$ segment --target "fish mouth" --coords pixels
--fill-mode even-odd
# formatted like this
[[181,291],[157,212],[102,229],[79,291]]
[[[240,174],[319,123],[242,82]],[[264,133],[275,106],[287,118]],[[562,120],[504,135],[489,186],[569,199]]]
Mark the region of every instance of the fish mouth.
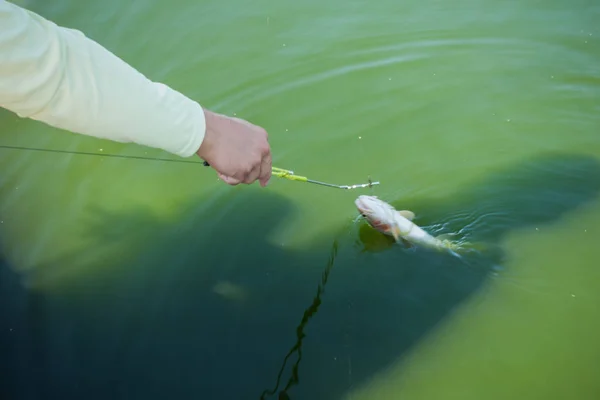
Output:
[[363,217],[366,217],[371,211],[371,210],[360,197],[359,198],[355,200],[355,205],[358,210]]
[[369,200],[373,199],[372,198],[371,196],[364,195],[360,195],[355,201],[355,205],[356,207],[363,217],[365,217],[370,214],[372,214],[372,210],[368,205]]

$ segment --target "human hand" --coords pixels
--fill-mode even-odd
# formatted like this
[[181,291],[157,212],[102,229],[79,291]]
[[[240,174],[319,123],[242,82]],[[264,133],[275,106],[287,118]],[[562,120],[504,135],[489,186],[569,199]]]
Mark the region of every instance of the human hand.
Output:
[[272,163],[270,147],[268,141],[268,134],[264,129],[239,118],[234,118],[204,110],[206,122],[206,130],[204,139],[196,154],[210,164],[218,173],[222,180],[231,185],[242,183],[251,184],[258,179],[262,187],[266,186],[271,177]]

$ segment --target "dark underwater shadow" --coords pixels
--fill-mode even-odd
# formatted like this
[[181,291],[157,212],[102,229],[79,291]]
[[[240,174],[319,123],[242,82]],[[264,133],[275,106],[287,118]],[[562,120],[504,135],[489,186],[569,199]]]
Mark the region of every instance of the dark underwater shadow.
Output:
[[[431,227],[436,233],[459,232],[461,237],[474,242],[497,243],[501,252],[484,253],[473,263],[448,255],[417,248],[408,250],[394,243],[392,239],[375,231],[362,221],[356,224],[352,233],[341,236],[335,247],[335,268],[326,290],[320,290],[298,327],[297,341],[290,351],[304,348],[301,368],[294,364],[267,393],[279,392],[279,399],[341,399],[354,385],[359,385],[400,358],[443,320],[451,317],[453,310],[484,286],[508,251],[500,246],[503,237],[516,229],[539,227],[556,221],[564,215],[597,199],[600,192],[600,162],[593,157],[551,154],[535,158],[489,175],[486,179],[460,191],[451,198],[434,201],[415,199],[391,203],[399,209],[411,209],[417,213],[417,223]],[[314,322],[308,328],[307,314]],[[327,276],[332,266],[328,263]],[[319,316],[315,314],[320,304]]]
[[[91,244],[84,249],[38,266],[30,275],[11,278],[26,282],[29,290],[19,283],[18,290],[2,292],[1,330],[10,327],[20,334],[7,338],[6,346],[15,349],[0,361],[6,379],[14,386],[1,398],[91,398],[201,398],[205,399],[256,398],[262,390],[265,378],[276,375],[280,355],[286,350],[290,334],[314,289],[314,281],[320,272],[305,267],[312,264],[308,258],[268,242],[268,235],[294,210],[290,202],[266,191],[247,188],[229,191],[227,195],[178,205],[181,212],[175,220],[165,220],[145,210],[117,212],[93,210],[91,218],[80,221]],[[7,266],[3,266],[2,277],[8,274]]]
[[27,332],[22,332],[19,328],[23,326],[23,320],[22,316],[26,306],[26,295],[20,286],[19,276],[13,270],[3,252],[2,242],[0,239],[0,298],[2,302],[0,309],[0,377],[0,398],[5,399],[17,398],[15,395],[17,387],[22,387],[26,389],[28,383],[26,377],[20,374],[14,374],[14,370],[20,370],[28,368],[22,361],[21,356],[22,349],[17,346],[17,336],[27,335]]
[[[5,347],[14,350],[0,361],[12,386],[3,398],[119,399],[124,398],[279,399],[335,400],[398,360],[484,284],[492,268],[475,268],[452,256],[420,250],[407,251],[398,246],[382,246],[386,251],[369,250],[382,235],[364,235],[364,223],[353,224],[318,240],[309,251],[291,251],[270,235],[295,209],[289,201],[264,189],[246,188],[176,206],[180,212],[176,219],[166,220],[140,209],[120,211],[92,210],[90,220],[81,221],[91,246],[38,267],[37,273],[26,278],[31,282],[52,284],[52,292],[20,289],[2,292],[1,330],[10,325],[21,334],[7,337]],[[443,223],[443,229],[450,231],[472,226],[464,233],[472,239],[498,240],[512,230],[534,224],[549,223],[598,196],[600,164],[591,158],[552,156],[496,173],[481,183],[439,203],[408,199],[400,208],[413,208],[422,225]]]

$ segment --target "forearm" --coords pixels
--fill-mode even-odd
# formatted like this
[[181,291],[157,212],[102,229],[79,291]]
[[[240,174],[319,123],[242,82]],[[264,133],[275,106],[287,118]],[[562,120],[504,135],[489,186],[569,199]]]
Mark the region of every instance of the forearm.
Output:
[[206,127],[204,112],[201,106],[178,92],[162,84],[153,82],[101,46],[78,31],[60,27],[37,15],[10,3],[0,0],[0,105],[22,117],[28,117],[68,131],[120,142],[131,142],[161,149],[182,156],[192,156],[202,143]]

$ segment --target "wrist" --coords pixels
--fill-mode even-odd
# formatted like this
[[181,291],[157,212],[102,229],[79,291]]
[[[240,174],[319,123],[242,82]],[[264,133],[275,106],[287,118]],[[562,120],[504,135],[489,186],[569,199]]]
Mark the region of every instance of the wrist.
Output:
[[210,111],[203,108],[205,123],[205,131],[203,140],[196,153],[198,156],[206,161],[206,156],[209,156],[212,150],[215,133],[215,127],[217,116],[216,114]]

